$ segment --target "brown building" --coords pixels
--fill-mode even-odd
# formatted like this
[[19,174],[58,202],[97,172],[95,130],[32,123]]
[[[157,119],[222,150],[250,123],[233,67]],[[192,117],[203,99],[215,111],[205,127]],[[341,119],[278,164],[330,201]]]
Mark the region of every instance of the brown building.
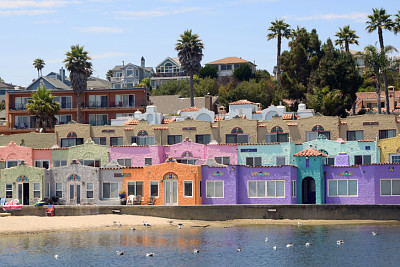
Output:
[[[126,116],[133,113],[138,110],[144,112],[149,102],[148,89],[144,88],[135,88],[131,89],[101,89],[87,90],[82,98],[82,122],[93,126],[110,124],[110,120],[120,116]],[[9,124],[5,127],[0,128],[0,133],[4,134],[33,132],[33,118],[28,113],[26,109],[26,105],[32,96],[32,91],[14,91],[6,93],[6,119]],[[51,92],[56,101],[60,103],[60,111],[56,116],[58,125],[65,124],[76,120],[77,113],[76,96],[72,90],[55,90]]]

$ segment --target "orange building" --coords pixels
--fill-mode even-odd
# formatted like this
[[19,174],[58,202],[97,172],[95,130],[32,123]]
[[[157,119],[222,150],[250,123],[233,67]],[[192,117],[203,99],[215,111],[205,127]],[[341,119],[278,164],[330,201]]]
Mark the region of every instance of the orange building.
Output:
[[201,192],[201,166],[177,163],[175,159],[171,158],[168,158],[165,163],[150,166],[127,168],[123,169],[123,188],[127,194],[128,197],[132,195],[138,196],[142,196],[141,205],[146,205],[150,200],[150,196],[154,197],[154,205],[199,205],[202,203]]

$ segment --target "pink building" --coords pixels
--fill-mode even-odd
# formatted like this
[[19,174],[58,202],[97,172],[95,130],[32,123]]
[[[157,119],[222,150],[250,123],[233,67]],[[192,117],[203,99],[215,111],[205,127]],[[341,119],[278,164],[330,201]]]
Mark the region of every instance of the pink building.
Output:
[[34,166],[33,157],[33,149],[29,147],[20,146],[15,143],[16,142],[10,141],[9,145],[0,147],[0,160],[5,162],[5,168],[13,167],[18,165],[21,161],[23,161],[30,166]]
[[48,169],[51,167],[54,167],[51,165],[52,159],[52,150],[54,149],[48,148],[34,148],[33,151],[33,163],[35,167],[40,167]]
[[237,145],[223,145],[213,144],[205,145],[192,142],[189,138],[182,142],[174,145],[168,146],[153,145],[151,146],[111,146],[109,156],[111,161],[113,160],[124,166],[139,167],[147,165],[152,165],[164,163],[167,157],[173,157],[178,162],[182,163],[200,165],[205,163],[207,159],[212,158],[218,162],[224,164],[237,164]]

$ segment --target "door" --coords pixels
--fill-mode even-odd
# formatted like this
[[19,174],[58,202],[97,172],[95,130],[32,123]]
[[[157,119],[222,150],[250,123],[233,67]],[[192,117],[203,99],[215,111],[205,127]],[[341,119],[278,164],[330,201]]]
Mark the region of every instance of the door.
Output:
[[17,190],[18,192],[17,197],[20,203],[20,204],[25,205],[29,205],[29,183],[18,183],[17,186]]
[[178,181],[176,180],[165,180],[164,183],[165,205],[178,205]]
[[69,186],[69,195],[70,203],[73,204],[80,204],[81,198],[81,184],[79,183],[70,183]]
[[303,180],[302,185],[302,203],[305,204],[315,204],[316,202],[316,198],[315,181],[314,179],[310,177],[307,177]]

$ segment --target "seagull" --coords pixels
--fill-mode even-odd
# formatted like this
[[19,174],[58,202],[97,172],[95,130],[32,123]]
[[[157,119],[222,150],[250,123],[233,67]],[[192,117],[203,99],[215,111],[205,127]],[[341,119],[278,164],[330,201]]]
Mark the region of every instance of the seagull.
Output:
[[153,257],[154,255],[154,253],[148,253],[147,252],[146,257]]
[[117,223],[114,219],[113,222],[113,224],[116,224]]
[[59,258],[59,255],[56,255],[54,256],[56,260]]
[[143,225],[147,227],[151,227],[150,226],[149,222],[148,224],[147,221],[143,221]]
[[380,233],[372,231],[372,235],[375,236],[379,234]]
[[119,220],[117,225],[119,226],[123,226],[122,225]]
[[116,251],[116,254],[120,256],[125,254],[125,251]]
[[166,221],[171,225],[172,225],[173,221],[171,220],[170,221]]
[[344,241],[342,240],[337,240],[337,245],[340,245],[344,243]]
[[240,246],[237,250],[237,252],[242,252],[240,251],[242,250]]
[[201,252],[197,249],[194,249],[193,252],[194,253],[198,253]]
[[290,243],[286,245],[287,248],[292,247],[293,247],[293,243]]
[[265,238],[265,242],[268,242],[268,238]]
[[299,221],[297,223],[298,226],[301,226],[303,223]]
[[137,230],[133,227],[131,227],[131,230],[133,231]]
[[277,246],[273,246],[273,249],[276,250],[277,250]]
[[310,243],[308,242],[304,245],[307,247],[311,246],[310,245]]
[[184,225],[182,223],[178,223],[178,228],[181,229],[182,229],[182,225]]

